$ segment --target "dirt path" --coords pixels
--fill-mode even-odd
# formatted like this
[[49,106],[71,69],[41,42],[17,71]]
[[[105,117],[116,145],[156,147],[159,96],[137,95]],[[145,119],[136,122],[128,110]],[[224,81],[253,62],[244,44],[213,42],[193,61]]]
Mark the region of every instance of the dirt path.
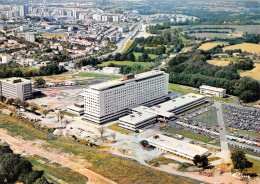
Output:
[[46,143],[42,141],[25,141],[25,140],[14,137],[11,136],[6,133],[8,132],[0,128],[0,139],[1,139],[9,144],[14,152],[15,153],[25,155],[37,155],[41,157],[45,158],[53,162],[57,163],[61,165],[69,168],[87,177],[89,181],[86,183],[91,184],[114,184],[116,183],[90,170],[86,168],[86,163],[84,166],[84,163],[79,161],[74,160],[72,156],[66,154],[51,152],[53,151],[48,151],[40,147],[39,145]]

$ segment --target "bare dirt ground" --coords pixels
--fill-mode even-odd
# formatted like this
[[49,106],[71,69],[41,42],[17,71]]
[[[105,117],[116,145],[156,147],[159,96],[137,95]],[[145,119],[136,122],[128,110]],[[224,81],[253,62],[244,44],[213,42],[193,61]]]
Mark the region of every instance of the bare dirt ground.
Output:
[[14,152],[14,153],[21,154],[25,156],[33,155],[37,155],[41,157],[45,158],[53,162],[69,168],[87,177],[89,181],[86,183],[91,184],[114,184],[116,183],[112,181],[86,168],[87,163],[81,162],[83,161],[73,159],[73,155],[69,155],[52,151],[47,151],[39,146],[45,143],[41,141],[25,141],[25,140],[8,135],[7,131],[0,129],[0,138],[9,144]]

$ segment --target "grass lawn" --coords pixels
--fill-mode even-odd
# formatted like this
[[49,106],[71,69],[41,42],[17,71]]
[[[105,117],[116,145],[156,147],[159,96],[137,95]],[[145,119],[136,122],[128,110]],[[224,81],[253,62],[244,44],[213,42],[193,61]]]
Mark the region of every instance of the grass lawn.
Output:
[[89,82],[87,81],[81,81],[83,82],[78,82],[78,85],[88,85]]
[[66,111],[60,111],[61,114],[68,116],[75,117],[79,117],[79,116]]
[[231,129],[233,128],[227,127],[227,130],[230,131],[236,132],[242,134],[256,137],[260,137],[260,134],[259,133],[251,132],[243,130]]
[[71,168],[64,167],[58,164],[54,163],[50,163],[50,161],[44,158],[42,158],[38,156],[30,156],[32,157],[27,157],[32,164],[34,170],[42,170],[44,171],[44,175],[48,181],[55,183],[61,183],[80,184],[84,184],[89,180],[86,177],[70,169]]
[[[107,178],[112,180],[117,183],[121,184],[130,183],[154,183],[158,184],[173,183],[186,184],[199,183],[198,181],[192,180],[188,178],[180,177],[168,174],[164,172],[156,170],[143,166],[135,161],[128,159],[116,156],[107,152],[95,149],[91,149],[81,144],[71,142],[65,139],[56,137],[46,133],[38,130],[21,120],[18,120],[12,117],[0,114],[0,128],[6,129],[11,135],[15,136],[19,136],[27,140],[40,140],[46,142],[48,147],[52,149],[58,150],[65,154],[73,154],[75,159],[81,159],[90,164],[88,164],[87,168]],[[66,175],[65,171],[63,175]]]
[[260,174],[260,161],[259,160],[251,159],[253,158],[248,158],[248,161],[253,162],[253,167],[246,170],[250,173],[256,173]]
[[169,133],[178,134],[183,135],[185,137],[196,140],[202,142],[214,145],[219,145],[219,141],[214,141],[214,144],[212,141],[215,139],[210,138],[200,135],[193,133],[183,130],[177,128],[169,127],[162,127],[161,130]]
[[[138,58],[140,55],[141,57],[143,53],[139,52],[133,52],[134,55],[136,60],[138,60]],[[158,55],[152,54],[148,54],[148,56],[152,59],[154,59],[158,57]]]
[[127,130],[126,130],[119,127],[119,123],[115,123],[107,127],[110,129],[116,131],[120,133],[126,134],[130,134],[132,132]]
[[178,84],[170,83],[168,84],[168,88],[170,91],[174,91],[179,92],[183,94],[194,93],[199,94],[199,92],[195,90],[194,89],[194,88],[187,86],[182,85]]
[[219,101],[230,103],[234,103],[234,100],[230,97],[221,98],[212,96],[213,97],[208,97],[209,99]]
[[122,51],[121,54],[125,53],[127,50],[128,52],[128,50],[131,46],[133,42],[134,41],[129,40],[131,41],[128,41],[126,45]]
[[220,60],[214,59],[216,60],[207,60],[207,63],[218,66],[227,66],[230,62],[231,61]]
[[100,78],[104,78],[113,80],[114,79],[118,79],[122,77],[118,76],[106,75],[101,74],[87,73],[82,72],[78,73],[78,76],[83,77]]
[[167,165],[171,163],[176,164],[180,165],[179,166],[178,170],[184,172],[186,172],[188,167],[189,167],[192,165],[188,163],[183,163],[176,161],[172,159],[166,158],[162,156],[158,156],[160,157],[157,157],[151,160],[145,162],[148,164],[156,167],[160,167],[162,165]]
[[208,111],[196,116],[191,118],[191,120],[195,121],[208,125],[216,125],[217,123],[217,116],[216,109],[215,107],[211,107]]
[[106,66],[111,63],[115,64],[116,65],[125,65],[129,66],[140,65],[145,66],[145,67],[150,65],[150,63],[146,62],[140,62],[126,61],[108,61],[106,62],[102,62],[104,63],[97,65],[100,66]]

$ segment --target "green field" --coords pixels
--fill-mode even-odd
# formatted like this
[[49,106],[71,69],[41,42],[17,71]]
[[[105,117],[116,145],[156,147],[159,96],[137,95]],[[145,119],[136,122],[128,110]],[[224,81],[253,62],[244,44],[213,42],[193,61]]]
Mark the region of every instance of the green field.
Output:
[[134,41],[128,41],[126,45],[122,51],[121,54],[125,53],[127,50],[128,52],[128,50],[131,46],[133,42]]
[[[48,150],[58,150],[65,154],[74,155],[75,160],[79,159],[83,159],[87,164],[88,162],[87,168],[107,178],[112,180],[117,183],[121,184],[130,183],[155,183],[157,184],[174,183],[184,184],[199,183],[198,181],[191,180],[187,178],[174,176],[161,171],[155,170],[141,165],[131,159],[127,159],[113,155],[104,151],[99,150],[95,149],[91,149],[78,143],[74,143],[62,138],[57,137],[38,130],[28,124],[30,122],[25,122],[21,120],[18,120],[12,117],[0,114],[0,128],[4,128],[8,131],[10,135],[14,136],[18,136],[24,139],[29,140],[40,140],[50,144],[46,145],[45,143],[44,147],[48,147]],[[67,175],[65,171],[63,175]]]
[[214,143],[210,141],[212,141],[215,139],[210,138],[200,135],[186,131],[176,128],[172,127],[162,127],[161,129],[162,131],[174,134],[179,134],[184,136],[185,137],[196,140],[202,142],[214,145],[219,145],[219,141],[214,141]]
[[[143,53],[139,52],[133,52],[136,60],[138,60],[138,58],[140,55],[141,57]],[[154,59],[158,57],[158,55],[152,54],[148,54],[148,56],[152,59]]]
[[118,76],[106,75],[100,74],[86,73],[81,72],[77,74],[79,75],[78,76],[82,77],[97,78],[104,78],[113,80],[114,79],[118,79],[122,77]]
[[65,183],[76,184],[85,184],[88,180],[86,177],[68,168],[55,163],[51,163],[49,160],[42,158],[38,156],[32,156],[27,159],[32,163],[34,171],[35,170],[40,170],[44,171],[44,175],[48,181],[55,183],[61,184]]
[[249,158],[247,159],[251,162],[253,162],[253,167],[246,170],[249,172],[252,173],[256,173],[260,174],[260,161],[259,160],[251,159],[253,158]]
[[227,127],[227,130],[230,131],[236,132],[242,134],[256,137],[260,137],[260,134],[258,133],[252,132],[241,130],[232,129],[229,127]]
[[219,101],[230,103],[234,103],[234,102],[233,98],[229,97],[222,98],[211,96],[213,97],[208,97],[209,99]]
[[194,93],[199,94],[198,91],[194,90],[194,88],[187,86],[177,84],[171,83],[168,84],[168,89],[171,91],[175,91],[183,94]]
[[117,132],[125,134],[130,134],[131,132],[127,130],[123,129],[119,127],[119,123],[115,123],[112,125],[108,126],[108,128]]
[[145,67],[150,65],[150,63],[144,62],[139,62],[125,61],[109,61],[105,62],[102,62],[104,63],[97,65],[100,66],[106,66],[111,63],[115,64],[116,65],[122,65],[133,66],[139,64],[137,65],[141,65]]
[[176,164],[180,165],[179,166],[178,170],[184,172],[186,172],[188,167],[189,167],[192,165],[188,163],[182,163],[172,159],[166,158],[162,156],[158,156],[160,157],[157,157],[151,160],[145,162],[148,164],[153,166],[158,167],[162,165],[167,165],[171,163]]
[[208,111],[196,116],[191,118],[191,120],[202,123],[202,124],[211,125],[217,125],[217,114],[216,109],[215,107],[211,107]]

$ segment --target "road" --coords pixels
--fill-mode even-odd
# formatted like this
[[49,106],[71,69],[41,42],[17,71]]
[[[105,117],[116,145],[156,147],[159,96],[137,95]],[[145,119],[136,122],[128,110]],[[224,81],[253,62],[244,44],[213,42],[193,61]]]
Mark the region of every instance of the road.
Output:
[[220,156],[223,160],[225,162],[229,162],[230,160],[230,153],[228,145],[228,141],[226,135],[227,137],[227,131],[226,133],[225,126],[223,116],[222,110],[221,103],[217,101],[216,100],[214,104],[217,110],[217,118],[218,124],[220,128],[219,133],[220,133],[219,136],[220,140],[221,152],[217,155]]
[[117,53],[121,53],[125,47],[129,40],[130,42],[131,38],[131,37],[135,35],[136,33],[140,28],[143,24],[143,23],[142,19],[137,25],[134,30],[129,33],[126,37],[127,38],[122,39],[117,45],[117,49],[111,53],[110,53],[97,57],[99,59],[103,59],[109,56],[110,55],[115,55]]
[[2,129],[0,129],[0,138],[9,144],[14,153],[20,154],[28,156],[33,155],[37,155],[43,158],[45,158],[49,160],[54,163],[57,163],[65,167],[67,167],[79,173],[88,178],[88,180],[87,184],[116,184],[116,183],[86,168],[88,168],[88,167],[86,163],[84,163],[80,160],[75,159],[74,157],[64,153],[60,153],[57,151],[52,150],[52,151],[44,149],[43,149],[41,145],[46,143],[45,142],[36,140],[34,141],[27,141],[8,135],[8,132]]

